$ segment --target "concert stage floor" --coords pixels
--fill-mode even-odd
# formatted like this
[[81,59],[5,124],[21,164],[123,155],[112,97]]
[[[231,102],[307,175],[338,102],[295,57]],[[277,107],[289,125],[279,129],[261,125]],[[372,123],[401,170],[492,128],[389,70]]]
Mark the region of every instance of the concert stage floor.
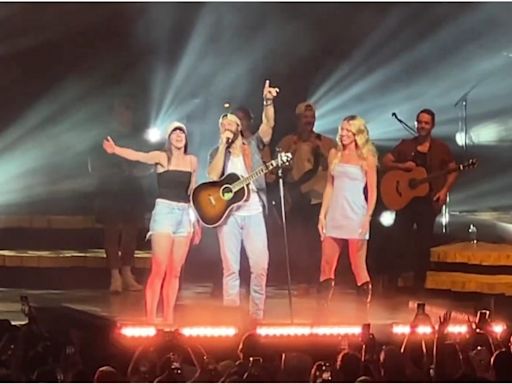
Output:
[[[23,322],[27,320],[20,311],[20,295],[28,296],[31,304],[42,306],[52,306],[63,305],[113,319],[121,323],[144,323],[144,298],[142,292],[130,292],[114,295],[105,290],[40,290],[0,289],[0,319],[8,319],[14,322]],[[315,321],[316,307],[315,294],[299,295],[296,287],[292,287],[293,322],[299,324],[315,323],[320,324],[359,325],[367,321],[374,324],[408,323],[414,314],[417,298],[403,294],[398,294],[386,298],[377,296],[372,302],[367,319],[356,300],[355,293],[341,287],[335,292],[328,316]],[[203,325],[241,325],[241,311],[234,311],[221,305],[221,298],[212,296],[212,284],[184,284],[179,295],[176,311],[176,326]],[[270,286],[268,290],[264,323],[275,324],[292,324],[287,286]],[[458,317],[461,321],[474,314],[474,303],[457,300],[424,297],[427,304],[427,310],[435,322],[441,313],[447,309],[455,311],[454,318]],[[244,304],[247,305],[247,296],[244,292]]]

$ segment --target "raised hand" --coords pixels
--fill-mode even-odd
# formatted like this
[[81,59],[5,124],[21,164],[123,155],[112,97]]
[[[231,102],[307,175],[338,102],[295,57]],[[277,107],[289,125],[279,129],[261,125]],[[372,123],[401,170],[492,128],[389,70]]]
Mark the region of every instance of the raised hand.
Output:
[[113,154],[115,153],[116,145],[110,136],[109,136],[103,140],[103,147],[105,151],[109,154]]
[[438,334],[442,335],[443,334],[445,333],[450,323],[452,312],[450,311],[445,311],[442,316],[443,317],[439,316],[438,321]]
[[270,82],[270,80],[266,80],[264,85],[263,94],[263,99],[266,101],[271,101],[277,96],[279,92],[279,88],[275,87],[271,87]]

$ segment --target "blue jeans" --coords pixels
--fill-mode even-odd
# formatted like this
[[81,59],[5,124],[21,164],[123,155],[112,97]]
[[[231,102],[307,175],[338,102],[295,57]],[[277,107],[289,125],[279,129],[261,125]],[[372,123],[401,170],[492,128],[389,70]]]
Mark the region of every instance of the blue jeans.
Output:
[[262,212],[248,216],[231,214],[222,226],[217,230],[223,267],[223,303],[227,306],[240,306],[240,262],[241,246],[243,241],[249,263],[251,276],[250,281],[250,316],[256,319],[262,319],[266,292],[266,285],[269,257],[267,242],[267,235],[263,213]]
[[193,229],[190,214],[190,205],[187,203],[177,202],[161,199],[157,199],[152,213],[149,227],[149,231],[146,237],[147,240],[153,233],[167,233],[173,236],[189,236]]

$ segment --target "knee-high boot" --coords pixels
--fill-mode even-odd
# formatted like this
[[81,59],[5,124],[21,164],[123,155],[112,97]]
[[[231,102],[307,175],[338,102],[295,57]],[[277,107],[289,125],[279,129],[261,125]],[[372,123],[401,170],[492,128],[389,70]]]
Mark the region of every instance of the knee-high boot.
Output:
[[328,306],[334,291],[335,283],[335,279],[329,278],[320,282],[318,286],[317,304],[319,308],[326,309]]
[[361,300],[364,304],[368,305],[370,303],[372,296],[372,285],[370,281],[367,281],[357,287],[357,295]]

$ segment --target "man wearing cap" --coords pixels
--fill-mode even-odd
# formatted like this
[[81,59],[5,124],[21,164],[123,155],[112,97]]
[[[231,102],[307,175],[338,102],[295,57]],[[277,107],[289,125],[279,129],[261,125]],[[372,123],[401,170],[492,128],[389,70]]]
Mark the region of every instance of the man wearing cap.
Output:
[[[223,268],[223,303],[227,306],[240,306],[240,256],[242,242],[246,251],[249,263],[251,276],[250,283],[250,303],[249,314],[252,320],[258,321],[263,318],[267,274],[269,258],[264,212],[267,208],[266,188],[264,176],[260,176],[249,185],[249,198],[234,209],[217,229]],[[263,92],[263,107],[262,122],[257,132],[246,140],[241,134],[242,123],[236,115],[229,113],[223,114],[219,120],[220,138],[218,146],[211,151],[209,158],[208,177],[213,180],[218,180],[225,174],[233,172],[243,176],[247,175],[263,164],[259,150],[263,145],[269,143],[272,136],[274,124],[274,111],[273,100],[279,92],[278,88],[271,87],[267,79]]]
[[294,157],[291,168],[286,174],[286,202],[289,218],[291,259],[296,260],[297,280],[302,284],[306,284],[304,290],[309,292],[309,287],[316,283],[317,278],[312,271],[318,271],[320,258],[320,241],[316,225],[320,210],[324,190],[326,185],[328,168],[327,161],[329,151],[337,146],[336,141],[314,131],[316,116],[315,106],[309,100],[298,104],[296,108],[296,131],[284,137],[277,146],[283,151],[292,153]]

